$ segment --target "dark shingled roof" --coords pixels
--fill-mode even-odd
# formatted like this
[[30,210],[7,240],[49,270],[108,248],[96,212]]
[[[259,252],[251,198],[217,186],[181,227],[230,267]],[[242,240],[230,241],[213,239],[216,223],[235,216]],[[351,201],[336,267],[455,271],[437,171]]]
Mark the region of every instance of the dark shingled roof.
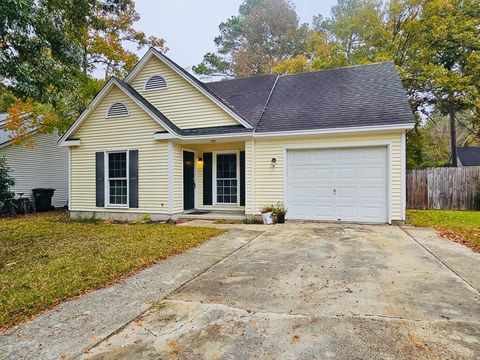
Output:
[[[264,76],[210,83],[206,85],[227,103],[235,108],[255,127],[257,132],[292,131],[367,126],[373,126],[411,124],[415,121],[399,76],[392,62],[380,63],[297,74],[280,76],[273,90],[271,88],[275,82],[275,75]],[[261,118],[259,116],[265,106],[266,99],[272,90],[271,97]]]
[[[393,62],[379,63],[290,75],[269,75],[207,83],[199,83],[253,126],[256,132],[296,131],[371,126],[408,125],[415,121],[399,76]],[[113,79],[160,119],[178,135],[189,136],[248,133],[253,131],[240,125],[190,129],[180,129],[130,85],[117,78]]]
[[461,162],[463,166],[480,166],[480,147],[460,147],[458,148],[457,149],[457,156]]
[[219,96],[231,107],[235,108],[238,113],[254,127],[256,127],[261,116],[268,98],[271,92],[278,75],[273,74],[263,76],[221,81],[209,83],[204,83],[208,88]]

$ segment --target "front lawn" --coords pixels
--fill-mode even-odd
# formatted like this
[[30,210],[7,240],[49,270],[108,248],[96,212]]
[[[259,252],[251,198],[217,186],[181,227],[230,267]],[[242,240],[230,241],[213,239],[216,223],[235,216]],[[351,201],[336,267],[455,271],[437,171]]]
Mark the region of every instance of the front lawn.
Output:
[[461,242],[470,247],[475,251],[480,252],[480,212],[476,211],[454,211],[432,210],[407,210],[407,222],[412,225],[423,227],[431,227],[439,230],[442,235],[453,240]]
[[110,224],[105,222],[87,221],[82,222],[71,220],[66,213],[37,214],[24,217],[0,219],[0,329],[22,321],[43,310],[51,307],[61,301],[81,294],[89,290],[102,287],[157,261],[182,252],[222,233],[221,229],[194,227],[177,227],[165,224]]

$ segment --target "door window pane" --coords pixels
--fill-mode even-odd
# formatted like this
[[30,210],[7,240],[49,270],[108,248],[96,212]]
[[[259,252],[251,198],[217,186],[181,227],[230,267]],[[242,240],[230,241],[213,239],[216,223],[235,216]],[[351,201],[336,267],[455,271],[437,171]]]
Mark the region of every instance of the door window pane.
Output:
[[237,188],[238,184],[237,173],[237,154],[217,154],[217,167],[216,171],[217,179],[217,203],[237,203]]

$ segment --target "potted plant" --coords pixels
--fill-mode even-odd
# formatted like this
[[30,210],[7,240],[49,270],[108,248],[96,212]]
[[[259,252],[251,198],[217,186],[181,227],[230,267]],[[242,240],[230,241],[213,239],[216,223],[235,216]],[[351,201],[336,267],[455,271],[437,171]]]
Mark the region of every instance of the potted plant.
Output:
[[266,206],[261,210],[262,220],[263,218],[263,223],[267,225],[273,223],[272,216],[272,210],[273,210],[272,206]]
[[283,224],[284,222],[285,224],[285,216],[287,212],[287,211],[283,203],[284,202],[278,202],[273,208],[272,213],[273,211],[273,214],[276,218],[277,223]]

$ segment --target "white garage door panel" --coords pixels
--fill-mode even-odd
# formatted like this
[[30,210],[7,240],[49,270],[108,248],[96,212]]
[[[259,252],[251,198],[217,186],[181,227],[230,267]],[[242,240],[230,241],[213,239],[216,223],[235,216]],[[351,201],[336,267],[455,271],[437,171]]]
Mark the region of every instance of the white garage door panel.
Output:
[[288,150],[287,159],[287,195],[288,217],[292,219],[331,220],[387,223],[387,156],[386,147],[367,147],[365,148],[328,149]]

